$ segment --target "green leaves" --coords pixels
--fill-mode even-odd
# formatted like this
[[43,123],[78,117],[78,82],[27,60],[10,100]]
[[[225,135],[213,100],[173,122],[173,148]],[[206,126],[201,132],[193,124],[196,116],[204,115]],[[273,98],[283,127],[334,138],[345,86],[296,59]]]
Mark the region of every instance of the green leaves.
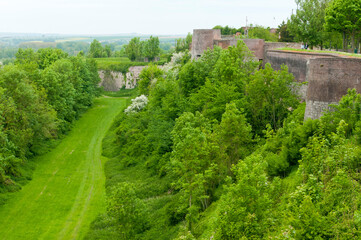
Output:
[[118,185],[112,189],[108,197],[108,208],[107,206],[108,215],[114,218],[117,222],[117,226],[120,232],[123,239],[134,239],[136,234],[143,231],[146,227],[146,220],[145,216],[146,212],[145,206],[141,200],[136,196],[133,184],[126,183]]
[[272,193],[273,189],[272,184],[268,179],[266,172],[266,168],[267,164],[263,161],[260,155],[255,154],[242,161],[240,161],[234,169],[237,180],[238,181],[227,188],[227,192],[222,198],[220,203],[218,219],[216,231],[216,239],[240,239],[244,238],[257,239],[263,239],[266,235],[271,225],[271,218],[270,214],[273,200],[272,197]]
[[125,52],[128,57],[131,61],[134,61],[141,58],[142,57],[147,57],[149,61],[153,61],[155,57],[156,57],[160,54],[159,39],[160,38],[156,37],[151,36],[149,40],[143,41],[141,41],[139,37],[135,37],[131,39],[125,49]]
[[356,44],[356,40],[357,35],[361,32],[361,0],[335,0],[330,3],[326,10],[325,23],[325,28],[329,31],[334,31],[339,32],[344,34],[344,48],[346,48],[345,37],[346,34],[352,37],[351,42],[353,48],[357,48]]
[[322,48],[323,42],[327,40],[326,36],[324,33],[324,27],[323,27],[325,20],[325,10],[331,0],[296,0],[298,7],[295,14],[292,15],[290,20],[288,21],[287,26],[290,30],[291,34],[295,36],[297,41],[302,41],[300,42],[306,43],[312,47],[320,45]]
[[153,61],[155,57],[156,57],[160,54],[159,39],[160,38],[156,37],[150,36],[150,39],[148,40],[144,43],[144,47],[143,52],[144,50],[144,56],[148,58],[149,61]]
[[81,58],[68,58],[67,54],[58,49],[42,49],[36,52],[30,49],[25,50],[19,49],[15,65],[10,65],[0,69],[0,176],[2,184],[15,183],[8,177],[21,177],[21,166],[28,157],[35,155],[45,142],[57,137],[58,134],[69,130],[71,124],[81,112],[92,104],[92,99],[96,96],[99,77],[94,62],[88,61]]
[[271,124],[272,129],[277,129],[281,127],[285,118],[292,110],[298,108],[299,100],[296,94],[298,88],[298,84],[294,82],[294,78],[292,74],[288,73],[288,68],[284,65],[280,71],[274,71],[269,64],[266,64],[265,68],[255,72],[250,82],[246,88],[246,99],[245,108],[252,123],[254,129],[256,133],[261,134],[261,132],[267,124]]

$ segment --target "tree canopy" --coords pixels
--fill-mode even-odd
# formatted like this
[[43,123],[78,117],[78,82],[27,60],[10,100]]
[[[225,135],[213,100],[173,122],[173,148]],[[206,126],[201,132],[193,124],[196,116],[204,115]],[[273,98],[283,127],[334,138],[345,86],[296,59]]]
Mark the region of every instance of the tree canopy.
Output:
[[287,24],[287,26],[297,41],[302,41],[300,42],[306,43],[312,47],[315,46],[322,46],[324,42],[327,38],[324,32],[325,14],[325,10],[331,0],[295,0],[298,7],[295,14],[291,15],[291,17]]
[[93,98],[98,95],[98,86],[99,78],[95,62],[81,57],[70,57],[61,50],[48,48],[35,51],[31,49],[19,49],[14,65],[5,66],[0,69],[0,192],[17,186],[16,180],[22,177],[24,164],[28,158],[42,152],[49,142],[68,131],[76,118],[85,110],[92,105]]
[[129,59],[132,61],[138,60],[144,57],[148,58],[151,61],[153,61],[155,57],[159,56],[160,52],[159,42],[159,38],[157,37],[150,36],[149,40],[141,41],[139,37],[133,37],[125,48],[125,52]]
[[360,37],[361,29],[361,0],[333,0],[326,10],[325,23],[325,28],[329,31],[335,31],[343,34],[344,42],[344,49],[347,49],[346,36],[351,36],[351,41],[352,49],[357,48],[357,41]]

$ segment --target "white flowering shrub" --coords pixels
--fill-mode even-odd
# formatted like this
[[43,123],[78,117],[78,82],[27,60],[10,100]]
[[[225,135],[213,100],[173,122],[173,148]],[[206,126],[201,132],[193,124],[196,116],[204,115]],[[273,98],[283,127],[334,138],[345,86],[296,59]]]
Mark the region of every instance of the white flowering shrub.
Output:
[[131,100],[132,102],[133,103],[129,106],[124,111],[126,114],[139,112],[141,110],[146,107],[146,106],[148,103],[148,98],[144,95],[140,95],[142,96],[136,97],[137,98]]
[[[169,74],[178,75],[179,69],[181,66],[182,59],[186,56],[184,55],[189,55],[189,53],[185,52],[178,52],[180,53],[175,53],[173,54],[170,62],[164,65],[163,70]],[[173,72],[170,72],[171,71]]]

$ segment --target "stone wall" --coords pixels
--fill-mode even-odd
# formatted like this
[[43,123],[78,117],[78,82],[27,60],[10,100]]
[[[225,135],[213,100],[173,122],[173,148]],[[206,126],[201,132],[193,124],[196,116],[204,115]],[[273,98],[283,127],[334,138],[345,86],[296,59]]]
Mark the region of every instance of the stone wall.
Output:
[[339,56],[330,54],[311,53],[307,52],[288,51],[278,50],[268,50],[265,54],[264,64],[269,63],[272,67],[272,68],[276,70],[280,70],[282,65],[287,65],[290,73],[294,75],[296,80],[299,82],[306,82],[307,64],[310,59],[317,58],[339,58]]
[[[271,65],[274,70],[280,70],[282,65],[286,65],[288,67],[288,71],[294,75],[296,81],[306,84],[303,84],[298,92],[302,99],[305,100],[307,99],[308,84],[307,74],[308,68],[308,64],[310,59],[336,58],[340,58],[340,56],[331,54],[327,54],[304,52],[291,51],[277,50],[267,50],[265,53],[265,59],[263,65],[267,63]],[[277,43],[273,46],[279,46]]]
[[135,87],[139,78],[139,76],[140,72],[147,66],[131,66],[126,74],[119,72],[107,70],[100,70],[99,72],[99,76],[101,79],[100,86],[102,86],[103,87],[105,91],[117,91],[122,88],[124,87],[127,89],[131,89]]
[[213,49],[214,44],[214,40],[220,40],[221,38],[221,30],[219,29],[194,29],[193,32],[192,45],[191,50],[192,58],[197,58],[201,56],[205,50],[209,49],[207,48]]
[[309,103],[308,109],[306,106],[305,118],[310,118],[314,119],[320,117],[329,104],[336,103],[346,94],[348,89],[356,88],[357,92],[361,93],[361,58],[343,58],[322,58],[310,59],[308,63],[307,76],[307,80],[309,83],[307,94],[307,104]]
[[214,40],[213,44],[222,48],[222,49],[226,49],[230,46],[235,46],[237,43],[237,39],[233,38],[226,38],[228,39],[224,39]]
[[[263,67],[267,62],[276,70],[280,70],[282,65],[287,65],[289,72],[293,74],[295,78],[298,82],[307,83],[302,85],[299,93],[304,101],[306,101],[306,107],[305,118],[319,118],[324,110],[332,103],[337,103],[349,88],[356,88],[359,93],[361,93],[361,58],[351,58],[345,57],[335,54],[328,54],[293,51],[274,50],[274,49],[289,47],[287,48],[301,49],[301,43],[266,43],[260,39],[243,39],[248,48],[254,53],[256,59],[263,60]],[[192,48],[192,58],[199,58],[207,48],[211,48],[215,45],[226,48],[237,44],[237,38],[226,36],[222,38],[220,31],[208,30],[194,30]]]
[[288,66],[289,72],[293,74],[298,82],[307,82],[307,88],[301,89],[300,94],[306,103],[305,119],[310,118],[314,119],[319,118],[324,110],[328,108],[329,104],[337,103],[347,92],[347,89],[354,88],[361,93],[361,58],[353,58],[345,57],[335,54],[327,54],[290,51],[268,50],[266,53],[266,59],[265,63],[270,63],[275,70],[279,70],[283,64]]
[[264,58],[264,47],[265,41],[262,39],[242,39],[245,43],[249,49],[255,56],[258,60],[263,60]]

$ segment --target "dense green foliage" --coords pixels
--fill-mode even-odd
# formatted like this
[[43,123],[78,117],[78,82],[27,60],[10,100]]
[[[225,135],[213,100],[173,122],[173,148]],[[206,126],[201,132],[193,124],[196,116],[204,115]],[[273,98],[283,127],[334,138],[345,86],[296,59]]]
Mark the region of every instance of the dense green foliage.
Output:
[[187,38],[180,38],[176,40],[175,51],[175,52],[179,53],[177,52],[182,52],[187,50],[191,50],[190,49],[192,42],[192,36],[189,32],[186,37]]
[[293,42],[294,40],[294,36],[292,36],[289,29],[288,24],[284,21],[278,26],[277,31],[278,35],[279,33],[279,41],[282,42]]
[[[359,47],[361,36],[361,24],[360,20],[361,14],[361,2],[353,0],[346,1],[340,0],[295,0],[298,7],[295,13],[291,15],[291,16],[287,23],[279,26],[279,32],[288,35],[288,32],[297,41],[303,42],[311,47],[317,46],[321,48],[339,49],[343,48],[346,52],[350,44],[352,51],[356,51]],[[287,25],[287,31],[285,28]]]
[[153,61],[155,57],[156,57],[160,54],[159,39],[160,38],[156,37],[150,36],[149,40],[141,41],[139,37],[135,37],[131,39],[129,43],[125,46],[125,52],[128,58],[132,61],[138,60],[144,57],[148,58],[149,61]]
[[[186,54],[176,54],[171,63],[167,64],[162,71],[153,66],[143,70],[139,84],[139,94],[148,94],[149,101],[147,107],[140,111],[121,114],[115,124],[105,146],[112,146],[110,153],[114,158],[113,164],[120,166],[118,171],[127,171],[137,166],[147,174],[152,174],[157,181],[168,180],[162,183],[161,188],[150,196],[162,202],[164,207],[153,207],[143,195],[142,191],[135,190],[135,196],[131,186],[125,185],[130,198],[118,195],[118,189],[123,189],[123,181],[114,181],[108,178],[109,209],[122,205],[124,201],[133,201],[132,206],[139,209],[129,209],[141,213],[137,219],[128,219],[126,211],[114,216],[114,210],[107,212],[113,226],[120,226],[116,236],[126,235],[127,239],[131,238],[152,239],[154,232],[159,232],[159,222],[153,222],[147,213],[153,209],[161,217],[162,227],[168,231],[197,236],[204,234],[204,228],[211,229],[207,224],[200,228],[203,214],[212,209],[222,200],[226,193],[226,187],[237,179],[237,174],[233,168],[243,159],[247,159],[250,154],[260,147],[270,133],[264,131],[267,125],[276,130],[281,128],[285,119],[299,104],[298,98],[291,89],[298,88],[285,67],[280,71],[274,71],[267,65],[265,69],[258,70],[258,63],[253,61],[251,55],[241,41],[237,46],[224,50],[217,49],[207,51],[199,60],[186,62]],[[278,153],[274,152],[272,158],[267,159],[260,171],[264,176],[284,174],[298,161],[286,159],[277,159]],[[143,228],[132,228],[134,232],[126,232],[122,226],[131,224],[143,225]],[[258,159],[267,154],[265,150],[250,159]],[[175,238],[176,234],[164,235],[164,239]],[[270,206],[271,202],[263,206],[260,212]],[[267,167],[267,161],[272,163],[273,167]],[[264,212],[264,219],[268,217]]]
[[0,192],[16,184],[16,179],[22,176],[22,169],[26,160],[44,148],[44,144],[48,142],[69,130],[72,122],[86,109],[92,105],[93,98],[98,94],[97,85],[99,81],[95,61],[77,57],[69,57],[62,50],[48,49],[42,49],[35,52],[31,49],[17,51],[15,64],[2,67],[0,73]]
[[167,60],[163,58],[159,61],[155,62],[135,62],[129,61],[131,60],[126,57],[122,57],[118,58],[98,58],[94,59],[96,62],[99,70],[105,70],[116,71],[124,73],[128,72],[129,67],[134,66],[138,66],[159,65],[164,65]]
[[219,25],[216,26],[212,29],[220,29],[222,35],[234,35],[239,34],[239,37],[242,38],[263,39],[266,41],[272,41],[274,42],[278,40],[277,36],[273,33],[271,33],[271,30],[268,26],[268,28],[258,25],[252,25],[251,23],[251,25],[247,27],[247,32],[244,27],[239,29],[230,27],[228,25],[224,27],[223,27]]
[[351,49],[357,48],[361,38],[361,0],[352,0],[344,1],[346,0],[339,1],[341,0],[333,0],[326,10],[325,24],[325,28],[330,31],[338,32],[343,34],[344,42],[344,49],[348,48],[347,47],[345,41],[346,36],[351,36]]
[[94,39],[92,43],[90,44],[89,55],[90,57],[95,58],[107,57],[111,57],[112,53],[111,47],[110,45],[106,45],[103,47],[100,42],[95,39]]
[[[118,117],[104,142],[104,154],[111,157],[111,176],[107,175],[107,185],[109,209],[123,206],[125,201],[130,201],[133,209],[123,208],[122,213],[114,214],[115,210],[111,210],[95,223],[98,235],[90,239],[99,239],[103,236],[125,239],[357,239],[361,237],[360,213],[361,199],[360,171],[361,96],[352,90],[336,105],[331,106],[321,119],[304,121],[305,106],[295,94],[298,86],[284,66],[280,71],[275,71],[267,64],[264,69],[259,69],[244,44],[240,42],[237,46],[222,50],[218,48],[206,51],[197,61],[185,61],[185,54],[178,54],[161,70],[151,67],[143,70],[139,84],[141,93],[148,96],[146,107],[141,110],[123,113]],[[124,231],[126,225],[135,227]]]
[[259,39],[264,39],[265,41],[276,42],[278,41],[278,36],[276,36],[276,34],[271,32],[271,30],[268,26],[267,28],[262,26],[257,25],[255,26],[251,25],[248,29],[248,38]]
[[296,13],[291,16],[290,20],[287,25],[292,33],[295,37],[297,41],[306,43],[312,47],[314,46],[323,45],[323,43],[328,37],[324,31],[323,26],[325,22],[325,10],[330,1],[331,0],[296,0],[298,7]]
[[224,35],[233,35],[237,33],[238,32],[242,34],[244,33],[243,29],[242,28],[236,29],[238,28],[229,27],[227,24],[225,27],[218,25],[212,28],[215,29],[219,29],[221,30],[221,34]]

